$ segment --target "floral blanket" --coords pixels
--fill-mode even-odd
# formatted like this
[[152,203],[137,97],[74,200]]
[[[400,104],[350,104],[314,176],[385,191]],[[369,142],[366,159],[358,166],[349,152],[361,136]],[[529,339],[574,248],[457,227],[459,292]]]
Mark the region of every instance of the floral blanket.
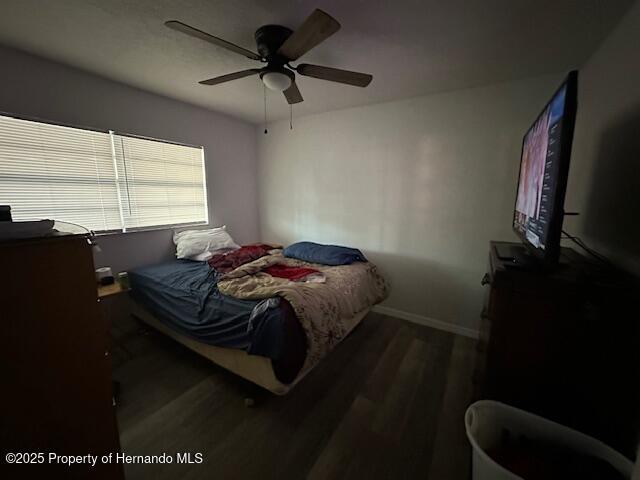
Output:
[[[237,298],[257,300],[279,296],[287,300],[294,310],[307,336],[307,356],[301,373],[306,372],[318,363],[348,332],[347,326],[343,321],[385,299],[389,290],[388,284],[378,271],[375,265],[369,262],[356,262],[350,265],[330,266],[309,263],[285,257],[280,253],[273,253],[243,265],[225,274],[219,279],[218,286],[220,293]],[[322,272],[326,278],[325,283],[301,283],[269,275],[261,270],[276,264],[297,267],[308,267]]]

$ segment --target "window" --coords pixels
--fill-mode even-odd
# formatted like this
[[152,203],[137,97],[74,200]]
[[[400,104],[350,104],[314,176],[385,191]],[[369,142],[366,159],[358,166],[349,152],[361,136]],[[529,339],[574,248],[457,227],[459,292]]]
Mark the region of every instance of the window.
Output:
[[205,224],[208,220],[203,148],[195,147],[107,132],[88,130],[0,116],[0,204],[11,205],[13,218],[17,220],[26,220],[48,218],[80,224],[94,231],[123,231],[154,227],[184,224]]
[[123,173],[119,179],[121,195],[124,199],[123,204],[124,224],[126,228],[148,227],[157,225],[207,222],[206,193],[202,149],[138,138],[119,135],[114,135],[115,155],[118,171]]

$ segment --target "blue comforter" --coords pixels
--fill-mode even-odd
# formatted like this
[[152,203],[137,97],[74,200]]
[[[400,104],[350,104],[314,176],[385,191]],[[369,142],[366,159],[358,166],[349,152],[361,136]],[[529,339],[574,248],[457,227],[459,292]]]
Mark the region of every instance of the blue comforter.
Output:
[[135,269],[129,272],[132,297],[161,321],[176,331],[205,343],[225,347],[242,349],[252,354],[267,356],[273,359],[279,358],[283,348],[283,322],[279,308],[267,308],[260,314],[251,319],[252,312],[259,302],[235,299],[221,294],[217,288],[217,273],[205,262],[198,262],[186,260],[177,260],[168,263]]

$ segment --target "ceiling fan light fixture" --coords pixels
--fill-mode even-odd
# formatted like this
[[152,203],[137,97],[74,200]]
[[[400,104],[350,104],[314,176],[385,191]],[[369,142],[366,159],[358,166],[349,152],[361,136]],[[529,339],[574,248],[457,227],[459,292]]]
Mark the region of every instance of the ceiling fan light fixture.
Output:
[[275,91],[282,92],[286,90],[291,86],[292,80],[287,74],[281,72],[275,71],[271,71],[263,74],[261,78],[265,86],[271,90]]

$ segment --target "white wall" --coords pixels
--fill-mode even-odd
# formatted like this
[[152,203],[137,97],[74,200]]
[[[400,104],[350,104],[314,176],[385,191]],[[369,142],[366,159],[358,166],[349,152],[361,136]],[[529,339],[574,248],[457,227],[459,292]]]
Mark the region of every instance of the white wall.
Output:
[[[250,124],[198,107],[149,93],[72,68],[0,46],[0,111],[35,117],[75,125],[106,129],[205,146],[210,222],[217,225],[225,223],[236,240],[244,244],[258,240],[258,228],[255,127]],[[96,256],[96,265],[110,265],[117,271],[172,258],[175,251],[172,243],[170,230],[100,236],[99,242],[103,251]]]
[[563,78],[560,74],[522,81],[337,111],[294,119],[294,131],[285,121],[270,125],[268,136],[258,132],[261,237],[263,241],[289,242],[304,240],[342,244],[361,248],[370,259],[378,263],[393,285],[392,293],[385,306],[412,314],[447,322],[470,329],[477,329],[483,293],[480,281],[486,269],[489,240],[514,238],[511,228],[522,136]]
[[640,275],[640,158],[640,65],[638,49],[640,42],[640,2],[636,2],[617,27],[581,69],[579,81],[579,103],[566,203],[566,210],[581,211],[580,217],[568,217],[565,221],[565,228],[581,236],[590,245],[608,256],[623,267]]

